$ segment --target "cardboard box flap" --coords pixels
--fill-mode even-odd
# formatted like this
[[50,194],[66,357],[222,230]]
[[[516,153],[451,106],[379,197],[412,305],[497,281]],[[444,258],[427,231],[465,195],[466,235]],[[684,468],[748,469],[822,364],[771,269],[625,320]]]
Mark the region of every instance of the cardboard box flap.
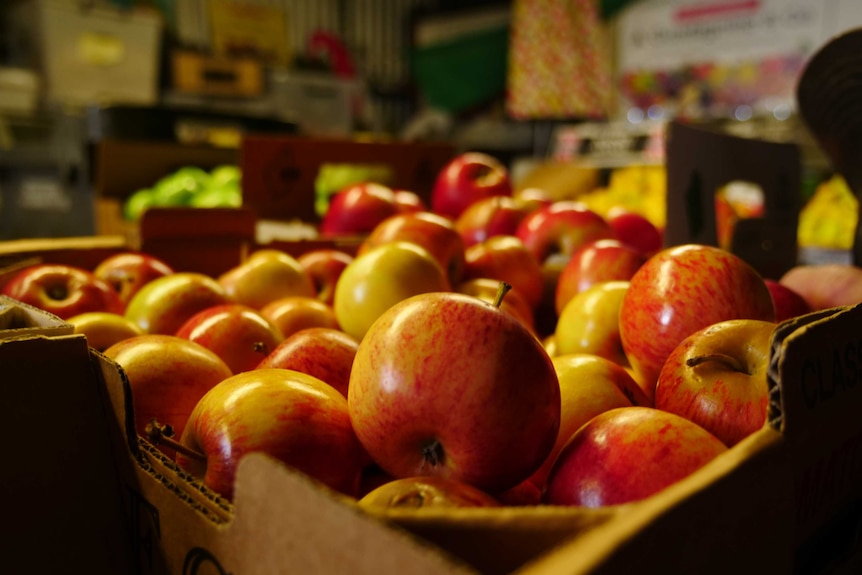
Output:
[[829,526],[829,521],[853,503],[857,503],[858,485],[862,484],[862,418],[859,414],[862,401],[862,308],[862,304],[815,313],[785,325],[775,334],[774,351],[769,376],[771,392],[778,399],[772,404],[780,407],[780,412],[771,413],[770,424],[780,430],[792,453],[792,470],[797,508],[797,542],[803,542]]
[[[235,517],[227,531],[237,563],[231,567],[246,575],[255,573],[266,574],[280,572],[303,573],[341,573],[348,564],[352,573],[468,574],[476,572],[453,559],[438,548],[369,516],[351,502],[325,488],[321,484],[265,455],[252,453],[243,458],[238,469],[235,494]],[[290,566],[277,561],[285,557],[290,557]]]
[[0,295],[0,340],[36,336],[40,335],[51,336],[71,335],[74,331],[74,326],[54,315],[4,295]]

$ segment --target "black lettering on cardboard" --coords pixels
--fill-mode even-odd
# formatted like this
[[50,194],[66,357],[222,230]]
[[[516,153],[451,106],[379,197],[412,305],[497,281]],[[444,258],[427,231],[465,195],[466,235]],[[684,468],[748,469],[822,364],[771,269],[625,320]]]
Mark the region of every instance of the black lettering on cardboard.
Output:
[[[823,392],[822,397],[823,400],[828,400],[835,396],[837,392],[843,390],[845,386],[843,379],[844,379],[841,354],[838,349],[833,349],[831,382],[827,382],[827,378],[822,379],[823,386],[822,389]],[[827,383],[831,383],[827,389],[826,385]]]
[[[182,575],[197,575],[202,572],[207,573],[217,573],[220,575],[232,575],[226,571],[218,560],[209,550],[199,547],[193,547],[186,555],[183,566]],[[208,565],[207,569],[201,571],[202,565]]]
[[800,380],[802,391],[802,396],[805,404],[808,409],[813,409],[817,404],[819,400],[819,395],[817,391],[820,386],[821,373],[819,362],[808,359],[803,364]]

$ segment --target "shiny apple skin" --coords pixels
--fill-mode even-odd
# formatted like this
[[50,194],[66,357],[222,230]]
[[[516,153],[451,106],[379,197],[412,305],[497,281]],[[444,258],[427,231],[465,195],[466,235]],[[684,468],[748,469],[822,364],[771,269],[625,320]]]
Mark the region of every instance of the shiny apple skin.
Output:
[[664,236],[663,231],[642,214],[617,207],[609,210],[606,219],[613,230],[615,238],[624,244],[638,251],[646,257],[652,256],[663,248]]
[[455,478],[493,493],[508,490],[527,478],[547,457],[556,439],[560,421],[560,388],[551,361],[538,340],[515,318],[484,301],[469,295],[437,292],[414,296],[395,305],[377,320],[360,343],[350,378],[347,403],[357,435],[374,461],[394,478],[427,475]]
[[433,212],[412,212],[393,215],[379,223],[367,236],[358,248],[357,255],[361,255],[380,245],[397,241],[405,241],[415,243],[428,251],[446,272],[450,285],[456,285],[461,279],[465,263],[465,246],[461,237],[457,232],[452,221]]
[[265,248],[254,252],[245,260],[217,277],[216,280],[234,302],[244,304],[259,310],[271,302],[285,297],[294,296],[316,297],[314,285],[302,266],[295,257],[279,249]]
[[333,306],[325,303],[315,298],[304,296],[293,296],[275,300],[260,309],[260,314],[276,327],[285,338],[301,330],[313,327],[323,327],[335,329],[340,329]]
[[107,257],[99,263],[93,271],[95,275],[113,287],[120,295],[121,300],[127,303],[136,292],[144,285],[154,279],[175,273],[174,268],[162,260],[149,254],[138,252],[122,252]]
[[232,375],[230,368],[213,352],[194,342],[173,335],[145,334],[124,340],[106,349],[104,355],[120,365],[128,378],[134,404],[136,430],[139,435],[146,436],[146,426],[153,417],[160,423],[172,426],[178,439],[196,403],[207,391],[221,381]]
[[529,213],[520,223],[515,233],[524,243],[536,259],[544,264],[548,258],[559,254],[569,257],[579,248],[589,242],[601,239],[613,239],[613,231],[605,219],[582,203],[576,201],[560,200]]
[[222,358],[234,374],[253,369],[273,350],[283,341],[283,334],[256,309],[240,304],[230,303],[210,307],[197,313],[190,318],[177,330],[176,335],[188,339],[209,349]]
[[645,385],[654,386],[664,362],[676,346],[686,337],[698,330],[720,321],[732,319],[754,319],[774,322],[775,314],[770,293],[763,279],[754,268],[737,256],[714,246],[688,244],[665,249],[651,257],[632,277],[629,288],[622,301],[620,312],[620,335],[624,351],[639,380]]
[[366,235],[383,220],[399,212],[399,206],[396,200],[394,191],[390,188],[381,184],[367,182],[351,185],[332,196],[329,206],[321,221],[320,232],[323,237],[356,236],[362,236]]
[[2,293],[12,298],[51,313],[63,319],[87,312],[100,311],[123,314],[125,306],[118,293],[108,284],[89,271],[79,267],[61,264],[37,264],[19,271],[4,285]]
[[496,235],[467,248],[465,252],[465,265],[462,279],[489,278],[508,282],[525,299],[532,310],[537,309],[543,297],[545,286],[545,278],[541,264],[533,256],[518,237],[511,235]]
[[555,293],[555,308],[558,314],[562,312],[565,305],[575,295],[598,283],[617,280],[628,281],[647,259],[643,254],[615,239],[603,239],[588,243],[574,252],[558,277]]
[[133,296],[125,310],[125,315],[140,326],[147,333],[173,335],[187,320],[200,311],[209,307],[233,302],[231,298],[220,284],[214,279],[204,274],[193,272],[179,272],[149,281]]
[[143,329],[120,313],[94,311],[80,314],[68,318],[67,322],[74,326],[75,333],[84,334],[90,347],[102,352],[114,344],[129,338],[144,334]]
[[554,505],[577,506],[595,508],[640,501],[685,478],[711,461],[728,449],[721,441],[699,426],[679,416],[653,408],[632,406],[612,409],[595,416],[575,433],[560,454],[548,480],[545,502]]
[[210,390],[195,407],[181,441],[187,447],[206,456],[206,464],[178,453],[177,463],[192,474],[202,478],[205,485],[229,499],[233,498],[234,482],[239,461],[247,453],[258,452],[264,453],[346,495],[354,498],[358,492],[364,454],[351,426],[346,399],[332,387],[309,375],[286,369],[269,368],[253,370],[232,376]]
[[358,500],[358,505],[363,508],[373,510],[435,508],[492,507],[500,507],[500,502],[492,496],[473,486],[458,480],[438,477],[422,476],[391,480],[372,490]]
[[[730,447],[763,427],[766,422],[769,395],[767,376],[769,362],[771,335],[776,327],[776,323],[754,320],[728,320],[711,325],[685,338],[667,358],[659,377],[655,392],[656,408],[679,415],[696,423],[717,437]],[[733,363],[717,360],[701,362],[696,365],[688,365],[688,361],[712,354],[719,354],[734,359]]]
[[779,322],[801,316],[814,311],[813,308],[801,294],[776,280],[766,278],[765,281],[772,297],[773,302],[776,314],[775,321]]
[[297,256],[297,260],[311,280],[318,299],[331,306],[334,301],[335,286],[340,275],[349,263],[353,260],[354,256],[338,249],[321,248],[309,251]]
[[455,221],[455,227],[464,241],[466,247],[482,242],[491,237],[502,235],[514,235],[520,223],[532,209],[529,205],[510,196],[493,196],[478,200],[467,207]]
[[275,368],[290,369],[311,375],[330,385],[347,397],[350,374],[358,346],[358,340],[338,329],[314,327],[301,330],[289,336],[265,358],[259,363],[258,368]]
[[432,190],[430,202],[432,211],[455,221],[471,203],[490,196],[512,196],[513,190],[508,170],[498,159],[485,153],[477,152],[466,152],[455,157],[439,172]]

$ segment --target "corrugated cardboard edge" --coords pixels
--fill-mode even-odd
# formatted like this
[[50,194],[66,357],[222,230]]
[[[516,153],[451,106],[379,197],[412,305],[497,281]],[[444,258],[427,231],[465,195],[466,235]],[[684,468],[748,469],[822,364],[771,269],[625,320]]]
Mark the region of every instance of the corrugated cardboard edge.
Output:
[[60,336],[74,334],[74,326],[55,315],[47,312],[4,295],[0,294],[0,340],[13,339],[40,335],[49,336]]

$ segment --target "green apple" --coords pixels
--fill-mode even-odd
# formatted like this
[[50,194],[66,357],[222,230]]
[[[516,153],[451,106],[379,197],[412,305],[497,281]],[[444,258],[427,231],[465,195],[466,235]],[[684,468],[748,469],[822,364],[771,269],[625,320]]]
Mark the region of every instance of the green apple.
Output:
[[151,188],[143,188],[132,193],[123,203],[123,217],[129,221],[138,221],[144,212],[155,204],[154,190]]

